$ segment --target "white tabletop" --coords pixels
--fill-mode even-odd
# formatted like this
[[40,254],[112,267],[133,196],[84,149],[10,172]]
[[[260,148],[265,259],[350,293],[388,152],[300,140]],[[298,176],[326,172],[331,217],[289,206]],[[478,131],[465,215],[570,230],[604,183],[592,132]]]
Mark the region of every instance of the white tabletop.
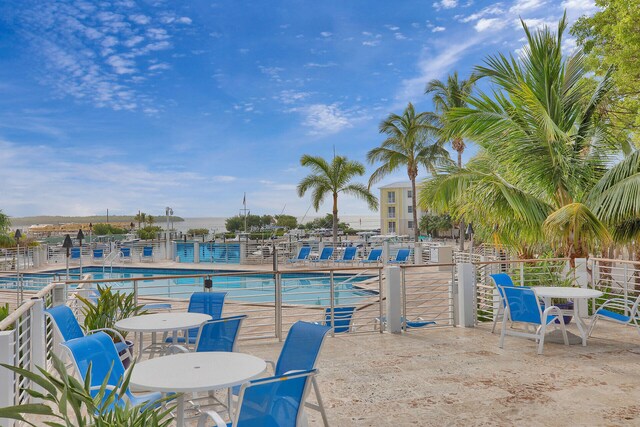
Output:
[[213,318],[210,315],[197,313],[181,312],[174,312],[170,313],[159,313],[136,316],[120,320],[115,324],[115,328],[120,330],[138,332],[160,332],[182,330],[198,327],[203,323]]
[[131,385],[137,388],[154,391],[186,393],[228,388],[234,386],[239,385],[260,375],[266,370],[266,362],[260,358],[247,354],[232,352],[197,352],[193,353],[183,353],[151,359],[135,365],[130,381]]
[[603,292],[592,289],[571,287],[532,287],[537,296],[545,298],[562,298],[566,299],[595,298],[602,296]]

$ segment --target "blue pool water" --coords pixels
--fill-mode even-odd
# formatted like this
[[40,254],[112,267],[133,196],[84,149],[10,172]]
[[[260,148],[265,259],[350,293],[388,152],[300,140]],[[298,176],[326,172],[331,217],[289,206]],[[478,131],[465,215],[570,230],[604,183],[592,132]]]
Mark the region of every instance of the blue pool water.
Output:
[[[138,282],[138,291],[140,295],[176,298],[187,298],[191,293],[203,290],[203,278],[154,279],[154,277],[177,275],[194,275],[213,274],[213,291],[228,291],[227,298],[241,302],[275,303],[275,282],[273,276],[268,274],[248,275],[238,271],[236,276],[215,276],[216,273],[230,273],[230,271],[210,270],[116,267],[110,272],[103,272],[101,267],[88,267],[83,269],[83,273],[92,275],[93,279],[127,279],[137,277],[149,278]],[[313,273],[288,273],[282,275],[282,299],[285,304],[320,305],[325,306],[330,304],[330,279],[327,274]],[[355,304],[376,295],[376,292],[359,288],[358,283],[371,277],[334,274],[334,296],[336,304]],[[132,281],[109,284],[115,289],[120,287],[125,291],[130,291],[134,285]],[[73,269],[69,272],[77,274],[79,269]]]

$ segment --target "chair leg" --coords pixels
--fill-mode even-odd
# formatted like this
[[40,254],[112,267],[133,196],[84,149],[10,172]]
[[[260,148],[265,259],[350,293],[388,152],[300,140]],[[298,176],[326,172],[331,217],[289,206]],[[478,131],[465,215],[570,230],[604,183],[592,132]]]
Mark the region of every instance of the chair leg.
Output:
[[[546,330],[546,325],[542,325],[539,332],[540,334],[539,340],[538,349],[537,353],[540,355],[543,354],[543,349],[545,336]],[[543,322],[546,321],[546,315],[543,319]]]
[[311,379],[314,390],[315,396],[316,394],[316,399],[318,403],[319,411],[321,414],[323,421],[325,427],[329,427],[329,424],[325,409],[323,403],[320,392],[319,387],[315,378],[316,377],[312,377]]
[[502,325],[501,330],[501,334],[499,342],[499,348],[503,348],[504,344],[504,340],[506,333],[507,322],[507,318],[506,313],[503,317]]
[[588,334],[587,336],[590,337],[599,317],[597,314],[595,315],[594,315],[590,325],[589,327]]
[[503,322],[504,320],[504,316],[502,304],[499,305],[496,315],[494,317],[493,324],[491,332],[492,334],[496,331],[495,330],[497,323],[498,319],[502,314]]

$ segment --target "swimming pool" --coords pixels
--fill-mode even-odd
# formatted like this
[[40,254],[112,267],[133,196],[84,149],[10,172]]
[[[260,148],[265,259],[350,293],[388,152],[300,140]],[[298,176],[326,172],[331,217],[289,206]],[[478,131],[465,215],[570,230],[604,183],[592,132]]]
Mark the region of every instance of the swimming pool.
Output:
[[[142,268],[128,267],[114,267],[112,272],[103,272],[101,267],[83,267],[83,274],[90,274],[94,280],[110,279],[149,278],[138,282],[138,295],[168,298],[188,298],[191,293],[202,291],[204,284],[203,278],[154,279],[154,277],[180,275],[201,275],[212,274],[212,290],[228,292],[227,299],[250,303],[275,303],[276,282],[272,274],[245,274],[241,271],[189,269]],[[282,302],[286,304],[316,305],[325,306],[330,305],[330,278],[328,274],[314,273],[286,273],[281,275]],[[370,279],[372,276],[358,276],[335,273],[334,278],[334,296],[335,304],[356,304],[377,295],[377,292],[361,288],[357,284]],[[125,291],[131,291],[134,283],[130,280],[108,284],[115,289],[120,288]],[[216,273],[238,273],[233,276],[215,276]],[[78,268],[69,270],[74,274],[80,273]]]

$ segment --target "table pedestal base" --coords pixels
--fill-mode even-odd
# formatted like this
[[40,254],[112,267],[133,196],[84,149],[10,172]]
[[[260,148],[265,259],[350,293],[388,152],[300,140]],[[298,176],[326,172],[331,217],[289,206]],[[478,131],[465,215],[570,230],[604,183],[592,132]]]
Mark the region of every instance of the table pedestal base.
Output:
[[[545,343],[549,342],[552,343],[564,344],[564,339],[561,330],[557,329],[545,335]],[[582,345],[582,338],[579,336],[568,331],[567,330],[567,334],[568,340],[570,345]]]

